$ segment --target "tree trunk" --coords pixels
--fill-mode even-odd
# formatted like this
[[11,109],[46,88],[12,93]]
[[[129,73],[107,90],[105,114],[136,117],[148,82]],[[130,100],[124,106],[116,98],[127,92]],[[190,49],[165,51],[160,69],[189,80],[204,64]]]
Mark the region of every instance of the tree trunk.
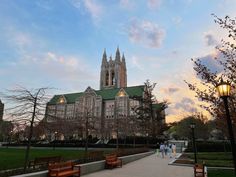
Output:
[[36,108],[37,104],[36,106],[37,100],[37,98],[35,98],[33,111],[32,116],[30,127],[30,131],[29,133],[27,147],[25,155],[24,169],[24,173],[26,173],[27,165],[29,160],[29,156],[31,141],[33,133],[33,126],[36,110]]

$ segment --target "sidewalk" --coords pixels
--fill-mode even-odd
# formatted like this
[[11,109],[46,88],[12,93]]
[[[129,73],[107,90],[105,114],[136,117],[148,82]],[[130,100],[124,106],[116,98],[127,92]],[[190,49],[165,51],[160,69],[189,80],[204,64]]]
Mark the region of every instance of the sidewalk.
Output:
[[86,175],[83,175],[83,177],[193,177],[193,168],[191,167],[179,166],[168,165],[169,162],[174,159],[167,158],[163,159],[155,154],[152,155],[144,158],[127,164],[122,167],[123,168],[107,169]]

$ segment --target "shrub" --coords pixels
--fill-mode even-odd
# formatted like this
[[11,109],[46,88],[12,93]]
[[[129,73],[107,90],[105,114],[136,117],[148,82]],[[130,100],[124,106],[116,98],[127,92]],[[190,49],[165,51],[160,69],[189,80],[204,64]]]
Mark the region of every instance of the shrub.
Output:
[[[229,142],[227,141],[196,141],[196,146],[197,152],[231,152],[231,147]],[[188,149],[187,147],[186,152],[192,152],[193,150],[193,145],[192,147],[193,143],[191,141],[188,145]]]

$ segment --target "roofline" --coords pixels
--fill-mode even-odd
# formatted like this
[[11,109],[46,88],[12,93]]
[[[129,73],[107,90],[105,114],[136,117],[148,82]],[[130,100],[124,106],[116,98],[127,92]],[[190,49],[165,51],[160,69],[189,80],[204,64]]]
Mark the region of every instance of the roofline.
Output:
[[[106,90],[119,89],[124,88],[124,89],[128,88],[139,87],[143,87],[146,85],[138,85],[136,86],[131,86],[118,88],[114,88],[104,89],[97,90],[93,89],[95,92],[98,91]],[[80,94],[81,93],[81,94],[85,92],[74,92],[73,93],[59,94],[53,95],[52,99],[54,96],[70,95],[71,94]]]
[[[82,94],[85,92],[76,92],[72,93],[60,94],[53,95],[53,96],[49,101],[47,104],[48,105],[57,105],[54,103],[50,103],[53,98],[57,96],[60,97],[60,96],[64,96],[64,97],[69,95],[78,94]],[[118,88],[113,88],[105,89],[95,90],[93,89],[97,95],[96,91],[97,92],[107,90],[112,90],[116,89],[119,90],[123,88],[124,90],[128,88],[144,87],[146,86],[144,85],[137,85],[135,86],[124,87]],[[102,99],[105,100],[114,100],[112,99]],[[66,104],[70,104],[72,103],[68,103]]]

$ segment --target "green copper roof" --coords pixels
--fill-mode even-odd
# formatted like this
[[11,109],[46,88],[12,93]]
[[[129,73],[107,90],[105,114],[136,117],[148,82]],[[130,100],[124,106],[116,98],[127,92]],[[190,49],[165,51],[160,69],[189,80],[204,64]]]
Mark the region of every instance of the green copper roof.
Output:
[[68,94],[56,95],[50,100],[48,104],[56,104],[58,100],[61,96],[64,96],[66,99],[67,103],[74,103],[76,99],[82,95],[84,93],[80,92],[82,93],[72,93]]
[[159,103],[155,104],[152,104],[152,108],[156,110],[159,110],[163,109],[163,104],[165,103]]
[[[75,103],[76,99],[77,99],[85,93],[83,92],[79,92],[81,93],[72,93],[68,94],[56,95],[50,100],[48,104],[56,104],[58,100],[61,96],[64,96],[66,99],[67,103]],[[114,99],[117,94],[121,88],[117,88],[113,89],[109,89],[99,90],[95,90],[95,92],[96,94],[101,96],[103,100],[110,100]],[[143,95],[144,85],[142,85],[138,86],[128,87],[124,88],[125,92],[127,93],[129,97],[137,96],[141,96]]]

